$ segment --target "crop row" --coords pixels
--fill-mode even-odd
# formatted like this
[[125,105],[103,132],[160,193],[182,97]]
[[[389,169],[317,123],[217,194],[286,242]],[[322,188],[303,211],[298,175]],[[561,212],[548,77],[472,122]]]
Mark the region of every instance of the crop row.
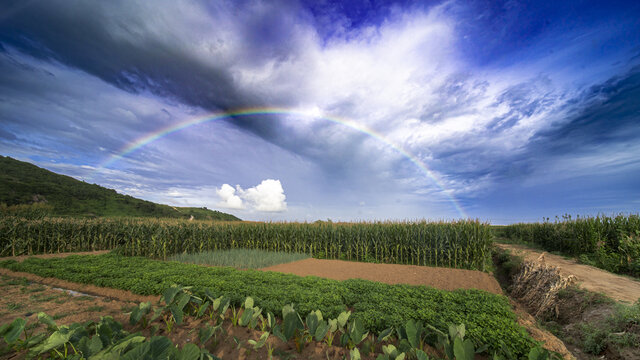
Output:
[[240,248],[303,253],[318,258],[341,259],[376,262],[440,266],[484,270],[490,262],[492,235],[489,225],[476,221],[437,222],[367,223],[248,223],[137,219],[84,219],[50,218],[31,220],[12,217],[0,218],[0,256],[26,254],[116,249],[120,254],[165,259],[174,254]]
[[477,344],[486,344],[493,352],[505,347],[515,354],[526,354],[532,346],[532,340],[523,328],[518,325],[514,314],[506,297],[479,290],[467,290],[445,291],[422,286],[390,285],[362,280],[337,281],[313,277],[302,277],[286,274],[250,270],[241,271],[230,268],[212,268],[174,262],[166,262],[137,257],[125,257],[113,254],[96,256],[73,256],[62,259],[28,259],[20,263],[11,260],[0,262],[0,266],[16,271],[30,272],[45,277],[54,277],[70,281],[126,290],[143,295],[159,295],[174,284],[192,286],[196,295],[203,297],[205,289],[215,296],[226,296],[234,306],[240,306],[246,297],[251,296],[261,305],[265,312],[279,313],[285,305],[293,303],[301,315],[318,309],[329,318],[336,318],[342,311],[352,310],[354,319],[359,319],[365,328],[377,332],[388,328],[401,326],[409,320],[420,321],[445,330],[449,324],[466,324],[468,337]]
[[573,218],[565,216],[552,222],[548,220],[538,223],[525,223],[515,224],[503,227],[499,230],[502,236],[514,240],[534,243],[549,251],[557,251],[573,256],[579,256],[582,261],[617,273],[624,273],[640,277],[640,215],[620,215],[611,217],[601,215],[594,217],[583,217]]

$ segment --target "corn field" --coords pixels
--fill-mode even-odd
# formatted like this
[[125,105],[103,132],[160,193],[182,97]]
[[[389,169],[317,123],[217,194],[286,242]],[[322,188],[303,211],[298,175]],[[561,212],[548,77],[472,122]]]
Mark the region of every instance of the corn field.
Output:
[[548,251],[557,251],[573,256],[579,256],[581,262],[615,272],[640,277],[640,215],[626,215],[613,216],[579,217],[572,219],[568,214],[551,222],[547,220],[540,223],[522,223],[501,227],[499,231],[502,236],[510,239],[535,243],[541,246]]
[[485,270],[490,261],[493,236],[489,225],[478,221],[434,222],[375,222],[341,223],[320,222],[316,223],[269,223],[190,221],[171,219],[138,219],[134,218],[96,219],[47,218],[34,220],[11,217],[0,218],[0,256],[46,253],[104,250],[115,250],[123,255],[138,256],[165,259],[175,254],[240,248],[303,253],[318,258],[436,266]]
[[640,230],[640,217],[636,215],[619,215],[612,217],[602,215],[594,217],[578,217],[573,219],[568,214],[561,218],[557,218],[552,222],[548,220],[538,223],[520,223],[507,226],[501,230],[505,237],[535,243],[550,251],[558,251],[573,255],[595,252],[600,247],[606,247],[612,249],[618,249],[621,241],[625,236],[634,235]]

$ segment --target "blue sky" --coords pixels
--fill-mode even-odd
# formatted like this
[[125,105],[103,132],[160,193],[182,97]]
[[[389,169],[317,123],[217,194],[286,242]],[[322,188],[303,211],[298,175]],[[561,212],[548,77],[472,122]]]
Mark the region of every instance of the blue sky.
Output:
[[[638,212],[640,201],[640,5],[637,1],[572,1],[566,2],[522,1],[214,1],[116,1],[64,1],[4,1],[0,7],[0,153],[138,197],[178,206],[207,206],[253,220],[372,220],[477,218],[495,223],[534,221],[557,215]],[[235,112],[253,108],[281,108],[285,113],[229,117],[189,126],[145,144],[119,158],[126,148],[149,135],[212,113]]]

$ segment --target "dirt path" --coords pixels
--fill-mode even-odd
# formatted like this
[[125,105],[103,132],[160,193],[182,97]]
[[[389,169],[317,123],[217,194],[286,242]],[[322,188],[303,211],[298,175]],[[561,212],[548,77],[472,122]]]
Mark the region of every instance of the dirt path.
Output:
[[109,250],[101,250],[99,251],[80,252],[66,253],[56,253],[50,254],[30,255],[14,256],[6,257],[0,257],[0,261],[7,260],[15,260],[21,262],[26,259],[31,257],[40,258],[62,258],[67,257],[73,255],[99,255],[106,254],[110,252]]
[[364,263],[338,260],[325,260],[309,258],[302,260],[259,269],[263,271],[273,271],[304,276],[310,275],[338,280],[345,280],[358,278],[392,284],[424,285],[446,290],[465,289],[479,289],[502,295],[502,289],[495,278],[489,274],[478,271],[409,265]]
[[[616,300],[633,303],[640,298],[640,281],[611,273],[588,265],[580,264],[573,260],[567,259],[561,256],[551,254],[544,252],[544,259],[547,264],[558,267],[563,275],[572,275],[576,276],[579,285],[583,288],[590,291],[602,293]],[[508,244],[496,244],[498,247],[512,251],[514,254],[523,256],[529,260],[536,260],[543,252],[543,251],[532,249],[522,245]]]

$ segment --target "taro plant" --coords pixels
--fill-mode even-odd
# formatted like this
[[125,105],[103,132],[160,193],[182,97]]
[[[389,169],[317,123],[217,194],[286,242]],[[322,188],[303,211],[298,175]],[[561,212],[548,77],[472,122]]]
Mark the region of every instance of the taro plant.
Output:
[[251,297],[247,297],[243,305],[243,310],[242,314],[237,321],[240,326],[247,327],[251,329],[255,328],[258,322],[261,315],[262,311],[259,307],[254,307],[254,302]]
[[459,325],[450,325],[449,328],[448,335],[432,326],[428,325],[426,326],[436,333],[438,338],[438,344],[444,351],[449,360],[473,360],[476,353],[480,353],[486,351],[487,347],[486,345],[476,350],[473,342],[469,339],[464,339],[465,333],[465,327],[463,323]]
[[274,326],[273,329],[273,334],[285,343],[292,339],[295,341],[297,351],[301,352],[307,342],[311,340],[309,335],[305,330],[304,324],[298,313],[294,310],[293,305],[284,305],[282,312],[283,318],[282,323]]
[[390,345],[384,345],[382,346],[383,354],[377,355],[379,356],[375,359],[378,360],[404,360],[406,356],[405,352],[400,352],[394,345],[388,344]]

